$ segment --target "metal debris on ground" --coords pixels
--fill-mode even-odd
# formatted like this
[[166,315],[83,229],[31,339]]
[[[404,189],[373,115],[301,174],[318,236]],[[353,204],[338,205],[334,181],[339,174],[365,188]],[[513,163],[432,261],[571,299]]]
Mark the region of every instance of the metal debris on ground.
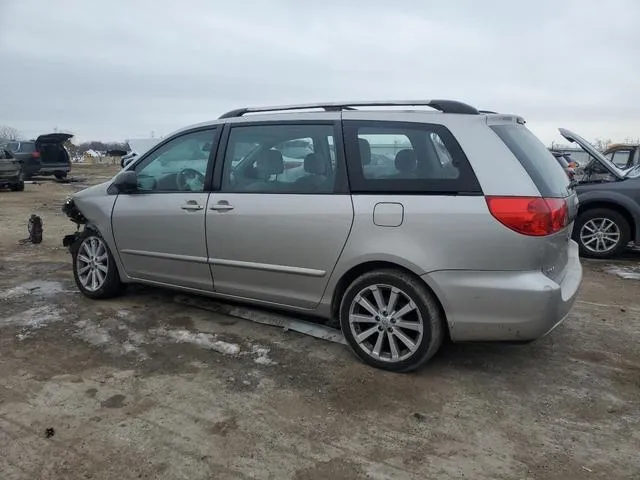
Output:
[[285,331],[291,330],[317,338],[346,345],[346,342],[342,334],[339,330],[324,325],[302,320],[282,314],[273,313],[247,307],[241,307],[228,304],[223,304],[204,298],[192,297],[184,295],[176,295],[173,300],[178,303],[234,317],[240,318],[254,322],[283,328]]
[[19,241],[20,244],[24,244],[28,243],[39,244],[42,242],[43,230],[43,224],[42,220],[38,215],[32,214],[28,221],[28,227],[29,237],[25,239]]

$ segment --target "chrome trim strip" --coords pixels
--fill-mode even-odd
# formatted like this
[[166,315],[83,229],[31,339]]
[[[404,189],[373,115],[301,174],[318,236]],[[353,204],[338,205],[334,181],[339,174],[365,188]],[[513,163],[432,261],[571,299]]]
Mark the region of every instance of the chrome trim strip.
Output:
[[213,265],[232,267],[249,269],[275,272],[286,273],[304,276],[317,277],[322,277],[326,275],[326,271],[306,268],[289,266],[240,261],[224,259],[212,258],[208,261]]
[[200,257],[185,255],[174,254],[157,252],[147,251],[143,251],[131,249],[124,249],[119,251],[121,254],[125,254],[157,258],[180,261],[194,263],[198,263],[207,264],[209,260],[205,257]]

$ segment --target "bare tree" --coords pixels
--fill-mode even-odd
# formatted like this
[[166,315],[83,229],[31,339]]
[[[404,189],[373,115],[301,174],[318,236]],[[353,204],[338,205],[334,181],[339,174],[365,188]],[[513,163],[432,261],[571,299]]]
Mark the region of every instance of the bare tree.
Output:
[[9,140],[17,140],[19,137],[19,133],[17,129],[9,126],[0,126],[0,139]]
[[597,150],[601,152],[605,150],[608,146],[612,144],[612,140],[610,139],[603,139],[597,138],[593,143],[593,144]]

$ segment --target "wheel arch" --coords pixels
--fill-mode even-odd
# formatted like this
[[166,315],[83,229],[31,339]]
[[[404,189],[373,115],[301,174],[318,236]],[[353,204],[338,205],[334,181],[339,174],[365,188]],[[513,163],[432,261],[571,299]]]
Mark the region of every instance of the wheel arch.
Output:
[[445,310],[441,300],[432,286],[425,281],[424,277],[413,270],[407,267],[391,261],[370,260],[357,264],[342,274],[333,290],[331,301],[331,318],[335,319],[339,318],[339,311],[342,298],[350,284],[363,274],[378,270],[396,270],[410,275],[423,284],[433,296],[437,304],[443,319],[446,337],[450,338],[449,326]]

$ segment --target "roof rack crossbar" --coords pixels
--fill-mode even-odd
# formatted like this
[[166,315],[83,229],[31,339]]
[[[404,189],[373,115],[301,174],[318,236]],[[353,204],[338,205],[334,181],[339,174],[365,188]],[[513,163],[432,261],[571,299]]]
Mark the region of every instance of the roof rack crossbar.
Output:
[[307,109],[320,108],[326,111],[333,111],[354,110],[354,107],[385,106],[428,106],[444,113],[467,114],[477,115],[480,112],[475,108],[465,103],[452,100],[400,100],[398,101],[365,101],[316,103],[262,107],[255,107],[235,109],[225,113],[218,118],[222,119],[240,117],[248,113],[273,112],[280,111],[303,110]]

